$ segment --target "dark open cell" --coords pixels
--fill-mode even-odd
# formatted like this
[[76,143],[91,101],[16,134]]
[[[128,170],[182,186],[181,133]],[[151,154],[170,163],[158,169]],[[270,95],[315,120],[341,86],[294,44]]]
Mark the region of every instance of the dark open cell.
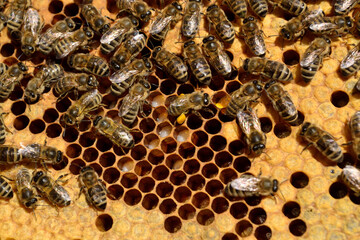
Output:
[[197,153],[197,158],[202,162],[206,162],[210,161],[213,157],[214,156],[214,152],[209,148],[208,147],[204,147],[200,149],[199,149]]
[[177,142],[171,137],[169,137],[165,139],[161,142],[161,149],[162,149],[164,153],[171,153],[175,151],[177,146]]
[[202,169],[202,172],[203,176],[207,178],[211,178],[216,177],[219,171],[218,167],[214,164],[212,163],[208,163],[210,164],[206,164]]
[[106,232],[110,230],[112,228],[113,224],[113,220],[111,216],[107,214],[100,214],[96,219],[95,224],[98,230],[102,232]]
[[160,86],[160,90],[163,94],[168,95],[169,95],[175,92],[176,88],[176,84],[173,80],[169,79],[168,80],[162,81],[161,85]]
[[215,105],[211,104],[207,107],[205,107],[200,110],[199,111],[199,112],[204,119],[210,119],[214,117],[217,113],[217,109]]
[[180,155],[183,159],[187,159],[193,157],[195,152],[195,147],[192,143],[188,142],[183,142],[185,143],[182,143],[179,147],[178,151]]
[[329,191],[330,194],[333,198],[338,199],[343,198],[347,195],[348,191],[347,187],[344,183],[340,182],[335,182],[330,186]]
[[35,119],[37,120],[33,120],[30,124],[29,128],[31,133],[36,134],[38,134],[44,131],[45,129],[45,125],[44,121],[43,121],[40,119]]
[[139,182],[139,187],[140,191],[144,192],[145,193],[152,191],[152,189],[153,189],[155,185],[155,181],[150,177],[146,177],[142,179]]
[[245,151],[246,146],[242,141],[238,140],[236,140],[232,141],[229,145],[229,150],[231,154],[236,155],[240,155],[244,153]]
[[59,115],[56,109],[52,108],[48,108],[50,109],[46,109],[43,116],[44,121],[48,123],[51,123],[57,120],[55,119],[58,119]]
[[129,205],[129,206],[133,206],[138,204],[141,200],[142,196],[140,191],[136,189],[129,189],[125,194],[124,199],[125,203]]
[[210,89],[214,91],[218,91],[222,89],[224,86],[225,82],[223,78],[219,76],[214,76],[211,81],[209,87]]
[[83,154],[83,159],[88,162],[92,162],[96,160],[98,156],[99,155],[97,150],[94,148],[89,148],[85,150]]
[[220,181],[216,180],[210,180],[206,185],[205,190],[209,195],[213,197],[217,195],[221,194],[224,188],[224,186]]
[[197,219],[198,223],[205,226],[209,225],[214,222],[215,217],[214,213],[211,210],[207,209],[203,209],[205,210],[201,210],[197,215]]
[[66,18],[67,17],[63,14],[58,14],[54,16],[51,22],[52,25],[56,24],[57,22],[62,20]]
[[354,204],[359,205],[360,205],[360,196],[359,196],[352,191],[350,191],[349,196],[350,199]]
[[54,0],[56,1],[51,1],[49,5],[48,9],[50,13],[56,14],[62,11],[63,7],[63,2],[61,1]]
[[230,166],[233,160],[233,157],[226,151],[222,151],[224,152],[217,153],[215,157],[215,163],[221,168],[227,167]]
[[237,178],[237,174],[234,169],[229,168],[228,169],[224,169],[220,174],[220,180],[225,184],[226,184],[233,180]]
[[145,147],[140,145],[139,145],[135,146],[135,147],[131,149],[131,157],[132,157],[136,160],[141,160],[145,157],[147,152]]
[[116,2],[118,1],[114,0],[107,0],[107,2],[106,9],[111,13],[116,13],[116,12],[120,10],[117,8]]
[[66,16],[76,16],[78,14],[79,10],[79,8],[77,4],[73,3],[66,5],[64,9],[64,12]]
[[144,118],[146,119],[142,119],[139,126],[141,131],[144,133],[148,133],[154,130],[155,126],[155,124],[154,120],[153,120],[149,118]]
[[1,55],[5,57],[9,57],[14,54],[15,49],[14,45],[10,43],[7,43],[3,45],[1,49]]
[[99,151],[103,152],[107,151],[111,149],[113,145],[112,141],[107,138],[108,137],[101,136],[99,137],[98,138],[96,143],[96,147]]
[[290,136],[291,132],[291,128],[290,125],[289,125],[285,123],[277,123],[274,128],[274,133],[276,137],[281,138],[285,138],[289,136]]
[[[135,174],[131,173],[124,173],[122,177],[120,182],[122,186],[126,188],[130,188],[134,187],[138,180],[138,178]],[[104,176],[105,178],[105,174],[104,172]]]
[[251,210],[249,214],[249,220],[253,223],[259,225],[265,223],[266,219],[267,219],[267,215],[264,209],[260,208],[255,208]]
[[187,126],[191,129],[197,129],[201,127],[203,122],[203,121],[202,117],[197,114],[190,114],[187,118]]
[[236,233],[241,237],[244,238],[250,236],[252,234],[253,228],[252,224],[248,221],[246,220],[242,220],[236,224],[235,229]]
[[148,159],[151,164],[156,165],[161,164],[164,159],[164,153],[161,151],[157,149],[152,150],[149,154]]
[[161,165],[156,167],[155,167],[152,172],[152,176],[157,180],[162,180],[166,179],[169,175],[169,171],[167,167],[163,165]]
[[120,173],[117,169],[112,167],[113,168],[109,168],[104,171],[103,176],[104,181],[105,181],[110,184],[117,182],[120,177]]
[[103,168],[97,163],[91,163],[89,166],[93,168],[98,175],[100,177],[101,177],[103,170]]
[[83,147],[88,147],[93,145],[96,139],[96,137],[94,133],[90,132],[85,132],[87,133],[83,133],[80,137],[79,140],[80,145]]
[[283,61],[286,65],[290,65],[290,66],[298,64],[300,59],[300,56],[298,52],[294,50],[288,50],[283,53]]
[[186,204],[182,206],[178,209],[178,213],[179,215],[182,219],[187,220],[191,219],[195,216],[196,212],[196,209],[190,204]]
[[300,215],[301,211],[300,205],[296,202],[292,201],[285,203],[282,209],[283,214],[290,219],[298,217]]
[[244,172],[248,171],[251,167],[251,161],[246,157],[239,157],[237,158],[236,158],[233,164],[233,166],[237,171],[241,173]]
[[65,141],[68,142],[72,142],[76,141],[79,135],[79,133],[77,129],[73,127],[66,127],[64,130],[64,132],[62,136]]
[[134,170],[137,175],[140,176],[144,176],[150,173],[152,168],[152,167],[148,162],[147,160],[142,160],[144,161],[139,161],[141,162],[136,163],[135,168]]
[[181,222],[180,218],[179,218],[175,216],[172,216],[165,219],[164,226],[167,231],[171,233],[174,233],[180,230],[182,226],[182,222]]
[[164,214],[169,214],[175,211],[177,207],[176,203],[171,199],[165,199],[159,206],[160,211]]
[[46,135],[51,138],[55,138],[59,136],[60,136],[60,135],[62,131],[62,127],[58,124],[54,123],[54,124],[49,125],[46,130]]
[[240,88],[241,85],[239,81],[237,80],[233,81],[232,81],[227,84],[226,88],[226,92],[229,94],[230,94]]
[[72,161],[70,165],[69,170],[73,175],[78,175],[82,167],[84,167],[86,165],[84,161],[80,159],[76,159]]
[[343,155],[344,157],[343,161],[337,164],[337,166],[343,169],[346,165],[352,165],[352,167],[355,163],[355,158],[351,155],[353,154],[348,153],[344,153]]
[[332,93],[331,98],[331,102],[335,107],[340,108],[344,107],[345,106],[349,103],[349,97],[347,93],[343,91],[336,91]]
[[115,184],[108,187],[109,194],[108,195],[110,199],[114,200],[118,200],[123,196],[124,192],[124,188],[121,186],[117,184]]
[[109,94],[104,96],[102,102],[105,106],[104,107],[108,109],[111,109],[115,107],[117,103],[118,98],[112,94]]
[[303,220],[299,219],[295,219],[297,220],[293,220],[289,225],[289,229],[292,234],[296,236],[301,236],[306,232],[307,228],[306,224]]
[[182,171],[173,171],[170,176],[170,181],[175,185],[179,185],[183,184],[186,180],[186,174]]
[[267,117],[262,117],[260,118],[259,118],[261,126],[261,130],[265,133],[269,133],[272,129],[273,124],[272,123],[271,119]]
[[238,240],[237,234],[236,236],[234,233],[227,233],[225,234],[224,235],[221,240]]
[[268,226],[264,225],[261,226],[256,229],[254,234],[257,240],[267,240],[271,239],[272,235],[272,231],[271,230]]
[[245,197],[245,202],[250,206],[256,206],[260,204],[262,199],[262,197],[258,196],[253,196],[251,197]]
[[233,204],[232,205],[230,208],[230,213],[235,219],[239,219],[243,218],[247,215],[248,209],[248,207],[242,202],[238,202]]
[[173,191],[173,185],[172,185],[168,182],[162,182],[158,184],[156,188],[156,192],[159,197],[163,198],[171,196],[171,195]]
[[190,200],[191,194],[192,194],[190,189],[187,187],[182,186],[182,187],[177,188],[174,193],[174,197],[177,202],[181,203],[186,202],[189,198]]
[[76,144],[72,144],[68,146],[67,145],[66,151],[66,155],[71,158],[75,158],[79,156],[80,156],[82,149],[80,145]]
[[183,170],[188,174],[193,174],[199,171],[200,166],[199,162],[195,159],[190,159],[192,160],[189,160],[184,163]]
[[212,202],[211,207],[214,212],[218,214],[220,214],[228,210],[229,206],[229,203],[227,199],[223,197],[216,197]]
[[63,112],[68,111],[66,110],[70,107],[71,103],[71,102],[67,97],[65,98],[60,101],[56,103],[56,108],[59,112]]
[[68,160],[66,156],[63,156],[62,161],[60,163],[52,165],[53,168],[58,171],[63,169],[67,166],[69,161]]
[[9,99],[13,101],[15,101],[21,99],[23,96],[23,92],[24,92],[22,88],[20,87],[22,86],[16,85],[13,91],[9,96]]
[[207,122],[206,121],[205,128],[204,126],[206,132],[210,134],[217,134],[221,129],[221,125],[222,125],[220,121],[216,119],[213,119],[211,120]]
[[[100,157],[99,163],[104,167],[108,167],[112,166],[115,162],[115,156],[112,152],[109,152],[102,154]],[[78,145],[77,145],[77,146],[81,147]]]
[[151,210],[157,207],[159,200],[159,198],[154,194],[150,193],[150,194],[145,195],[142,202],[142,206],[147,210]]
[[205,183],[205,179],[202,175],[198,174],[193,176],[192,176],[188,179],[187,183],[188,187],[194,191],[199,190],[200,190],[204,187]]
[[296,172],[291,175],[290,182],[295,188],[303,188],[307,186],[309,181],[309,178],[305,173],[301,172]]
[[227,144],[227,140],[222,136],[218,135],[213,137],[212,138],[210,141],[210,147],[215,151],[219,151],[223,150],[226,146]]
[[209,196],[205,193],[201,192],[199,192],[194,195],[193,195],[192,199],[192,203],[195,207],[200,209],[205,208],[209,205],[210,201],[210,200]]

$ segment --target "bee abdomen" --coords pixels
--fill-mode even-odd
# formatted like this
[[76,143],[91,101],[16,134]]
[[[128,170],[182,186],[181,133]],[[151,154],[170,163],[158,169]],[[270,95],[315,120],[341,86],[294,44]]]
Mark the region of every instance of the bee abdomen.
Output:
[[346,77],[354,74],[360,69],[360,61],[356,61],[355,63],[347,68],[340,68],[340,71],[342,75]]
[[268,5],[266,1],[264,0],[249,0],[249,4],[250,6],[256,14],[262,18],[263,18],[267,15],[268,11]]
[[0,144],[3,144],[5,142],[6,134],[4,123],[0,121]]
[[119,96],[123,94],[130,86],[129,81],[130,83],[130,79],[125,81],[124,81],[118,84],[114,83],[112,83],[111,88],[111,90],[114,94]]
[[232,99],[229,103],[226,110],[227,110],[226,113],[227,115],[232,117],[235,118],[239,110],[241,110],[242,106],[238,104]]
[[280,7],[292,14],[297,15],[299,15],[303,13],[307,10],[307,6],[306,5],[303,1],[299,0],[285,1],[283,0],[280,5]]
[[215,26],[215,29],[217,33],[223,41],[227,43],[232,44],[235,38],[235,31],[230,21],[225,20],[227,21],[224,21]]
[[191,68],[193,72],[193,73],[199,82],[206,85],[209,85],[212,77],[211,71],[210,67],[207,62],[204,58],[199,58],[191,62],[190,63]]
[[167,67],[169,74],[173,76],[174,78],[180,82],[186,82],[188,77],[188,73],[187,68],[183,61],[178,57],[173,57],[169,62],[167,65]]
[[[71,201],[67,199],[67,198],[62,195],[64,194],[59,194],[55,189],[52,189],[49,193],[48,197],[50,201],[57,205],[57,206],[64,207],[70,205]],[[64,192],[61,193],[64,193],[66,190],[59,186]]]
[[332,137],[327,134],[323,136],[316,142],[316,146],[320,152],[330,160],[334,162],[339,163],[343,161],[343,153],[340,147],[335,141]]
[[13,191],[9,183],[5,181],[3,177],[0,176],[0,196],[3,198],[7,199],[11,199],[13,196]]
[[231,184],[232,183],[228,183],[225,188],[224,191],[226,194],[227,195],[233,197],[239,197],[241,198],[254,196],[255,194],[252,192],[238,190],[232,187]]
[[94,205],[96,209],[101,210],[105,210],[106,208],[107,202],[106,193],[103,189],[99,184],[98,184],[93,187],[89,188],[90,189],[86,192],[88,195],[89,201]]
[[22,159],[22,157],[17,148],[5,146],[1,146],[3,147],[0,147],[0,164],[13,164],[21,161]]
[[140,105],[136,104],[128,111],[128,113],[122,117],[124,123],[128,125],[132,124],[135,120],[138,112],[139,110],[139,106]]
[[234,0],[232,1],[225,1],[225,2],[229,7],[229,8],[233,10],[233,11],[238,17],[243,18],[246,16],[247,12],[247,8],[245,0]]

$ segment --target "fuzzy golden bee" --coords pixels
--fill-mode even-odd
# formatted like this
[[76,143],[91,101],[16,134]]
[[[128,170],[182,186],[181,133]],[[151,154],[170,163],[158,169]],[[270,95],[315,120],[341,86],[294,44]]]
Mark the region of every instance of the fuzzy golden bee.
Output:
[[142,21],[144,22],[148,22],[151,19],[152,13],[150,8],[146,2],[142,0],[116,0],[117,7],[122,11],[128,11],[133,15],[138,18]]
[[246,44],[253,54],[260,57],[264,57],[266,53],[266,48],[262,30],[260,30],[257,24],[257,20],[252,16],[248,16],[243,20],[243,24],[241,28],[241,32],[240,36],[243,37]]
[[67,60],[68,65],[78,71],[81,71],[101,77],[105,77],[109,75],[110,73],[110,69],[108,64],[106,60],[98,56],[90,54],[81,53],[77,53],[70,56]]
[[9,199],[13,198],[14,193],[13,192],[11,185],[5,180],[6,177],[2,175],[0,175],[0,198]]
[[21,149],[14,146],[2,145],[0,145],[0,165],[16,164],[23,161],[23,156],[20,150]]
[[32,8],[28,8],[26,11],[24,18],[23,29],[22,27],[21,49],[24,54],[28,56],[33,54],[35,51],[37,47],[39,40],[39,36],[44,24],[43,18],[41,17],[39,12],[36,9]]
[[353,48],[352,48],[341,62],[340,65],[340,72],[343,76],[348,77],[354,75],[360,68],[360,43]]
[[353,28],[354,24],[350,16],[332,16],[332,17],[328,17],[318,18],[313,19],[311,24],[309,25],[308,29],[315,34],[323,36],[324,35],[332,37],[339,37],[344,36],[348,33],[350,32],[351,28]]
[[235,32],[234,28],[232,24],[227,18],[223,10],[218,7],[218,6],[214,4],[215,5],[211,5],[207,8],[206,15],[206,16],[209,22],[214,28],[216,33],[220,38],[220,39],[226,43],[231,44],[234,42],[235,36]]
[[82,4],[81,14],[86,21],[91,27],[98,35],[102,35],[103,34],[110,29],[110,25],[107,22],[105,18],[105,17],[102,16],[96,7],[95,7],[91,4],[84,4],[83,6]]
[[234,14],[241,18],[245,18],[247,14],[247,7],[246,0],[223,0],[223,4],[224,2],[230,9]]
[[16,187],[18,194],[20,203],[27,208],[31,208],[33,209],[35,208],[38,201],[38,196],[35,188],[31,183],[32,176],[29,170],[25,168],[21,168],[17,173],[15,183],[16,181]]
[[[13,91],[16,84],[18,83],[23,79],[24,75],[28,70],[28,69],[24,63],[20,62],[16,64],[14,64],[7,69],[4,73],[0,75],[0,99],[2,100],[6,100],[12,92]],[[1,70],[5,70],[3,66]]]
[[301,0],[269,0],[269,3],[273,5],[273,7],[279,7],[285,11],[293,15],[295,15],[297,16],[302,14],[306,12],[304,11],[307,11],[307,7],[306,3]]
[[21,28],[22,25],[24,20],[25,10],[29,7],[31,6],[31,0],[15,0],[10,3],[8,8],[5,11],[5,13],[8,17],[7,27],[8,33],[11,38],[16,41],[20,41],[21,37],[22,37]]
[[339,177],[353,192],[354,190],[355,196],[360,196],[360,171],[359,169],[355,167],[350,165],[346,165],[343,169]]
[[187,38],[194,38],[197,33],[198,34],[201,17],[201,11],[202,7],[201,0],[188,0],[188,1],[185,7],[185,11],[183,19],[181,28],[182,32],[182,35]]
[[61,163],[63,160],[63,153],[55,147],[43,145],[37,143],[33,143],[33,144],[26,145],[19,149],[19,151],[23,158],[29,161],[34,162],[39,162],[39,161],[43,164],[52,164],[52,165]]
[[265,18],[268,12],[268,3],[264,0],[248,0],[249,5],[251,9],[252,9],[255,14],[261,18]]

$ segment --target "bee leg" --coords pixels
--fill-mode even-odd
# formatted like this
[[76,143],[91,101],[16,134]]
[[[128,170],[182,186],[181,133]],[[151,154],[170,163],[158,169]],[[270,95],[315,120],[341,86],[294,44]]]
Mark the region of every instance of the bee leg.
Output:
[[301,154],[309,147],[314,143],[308,143],[303,149],[300,154]]
[[353,141],[352,141],[345,143],[341,144],[341,146],[348,146],[353,144]]
[[2,177],[10,181],[14,181],[14,180],[3,175],[0,175],[0,177]]
[[[12,134],[14,133],[4,124],[4,127],[6,131]],[[3,115],[7,115],[10,113],[8,112],[6,113],[1,113],[0,117],[2,120],[3,122]]]
[[65,184],[70,180],[68,179],[64,180],[62,179],[70,174],[68,173],[61,175],[56,179],[58,180],[55,180],[55,183],[62,182],[64,184]]
[[80,189],[78,196],[75,201],[77,201],[80,197],[85,187],[86,186],[82,186]]

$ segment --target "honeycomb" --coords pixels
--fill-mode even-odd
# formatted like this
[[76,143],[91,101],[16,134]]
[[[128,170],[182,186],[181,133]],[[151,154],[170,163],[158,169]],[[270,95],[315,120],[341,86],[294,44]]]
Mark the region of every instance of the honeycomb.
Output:
[[[72,173],[69,181],[64,185],[74,201],[70,206],[57,210],[43,200],[34,213],[21,207],[16,197],[8,201],[0,200],[0,213],[2,220],[0,231],[0,239],[211,239],[234,240],[242,238],[255,239],[356,239],[360,231],[360,199],[352,194],[337,178],[345,164],[356,164],[351,146],[344,146],[346,160],[338,166],[328,165],[320,153],[312,147],[300,154],[306,144],[298,135],[299,127],[291,127],[282,121],[264,95],[256,109],[260,118],[262,130],[267,134],[267,152],[254,160],[249,157],[236,122],[228,119],[222,110],[215,107],[218,102],[225,106],[229,99],[229,94],[252,78],[241,70],[242,59],[252,56],[243,41],[236,38],[232,46],[225,48],[240,73],[228,80],[215,75],[210,85],[203,90],[210,94],[213,102],[209,107],[215,115],[200,110],[200,115],[191,113],[183,125],[175,125],[175,120],[167,115],[167,99],[172,95],[193,92],[196,88],[193,79],[182,85],[175,82],[158,69],[148,78],[153,87],[144,110],[146,117],[138,117],[133,127],[136,144],[133,149],[122,151],[106,138],[95,133],[90,119],[85,119],[78,129],[71,127],[65,128],[59,119],[76,98],[72,94],[57,103],[52,90],[44,94],[40,101],[30,106],[23,101],[24,88],[31,77],[24,78],[7,101],[2,104],[3,111],[9,113],[4,120],[11,132],[7,136],[5,144],[16,145],[37,142],[55,146],[66,154],[64,163],[49,169],[54,178],[65,173]],[[311,42],[311,35],[296,43],[284,42],[277,36],[279,29],[289,17],[280,9],[274,9],[261,23],[270,58],[287,64],[295,76],[295,81],[285,86],[305,121],[315,122],[338,139],[341,144],[350,140],[346,122],[360,105],[360,93],[352,91],[357,78],[342,79],[337,71],[340,61],[357,40],[352,37],[340,38],[333,41],[331,57],[325,59],[322,67],[310,84],[304,84],[300,78],[299,57]],[[261,170],[263,176],[279,179],[281,193],[274,198],[260,198],[256,197],[234,200],[223,195],[222,190],[227,183],[247,171],[257,175]],[[83,193],[78,199],[79,187],[77,179],[80,166],[91,165],[107,185],[110,197],[106,211],[98,212],[88,206]],[[79,3],[69,0],[55,1],[37,0],[32,5],[42,13],[46,24],[53,24],[69,15],[79,22]],[[108,79],[101,79],[99,89],[103,96],[104,106],[95,112],[119,120],[117,113],[122,100],[107,93],[110,83]],[[10,42],[4,29],[0,39],[1,61],[11,64],[16,62],[22,52]],[[163,46],[180,55],[182,46],[179,36],[180,22],[169,32]],[[94,4],[106,17],[115,18],[117,11],[114,0],[107,0],[106,6],[100,1],[94,0]],[[327,15],[332,14],[330,1],[311,1],[308,5],[310,9],[321,7]],[[21,166],[1,166],[1,174],[13,179]],[[36,66],[45,63],[45,59],[35,56],[26,61],[31,73]],[[222,6],[238,32],[240,22],[226,7]],[[198,42],[207,35],[208,26],[203,17]],[[149,1],[149,5],[157,9],[170,1]],[[143,51],[143,55],[149,54],[152,46]],[[99,48],[91,52],[99,55]]]

